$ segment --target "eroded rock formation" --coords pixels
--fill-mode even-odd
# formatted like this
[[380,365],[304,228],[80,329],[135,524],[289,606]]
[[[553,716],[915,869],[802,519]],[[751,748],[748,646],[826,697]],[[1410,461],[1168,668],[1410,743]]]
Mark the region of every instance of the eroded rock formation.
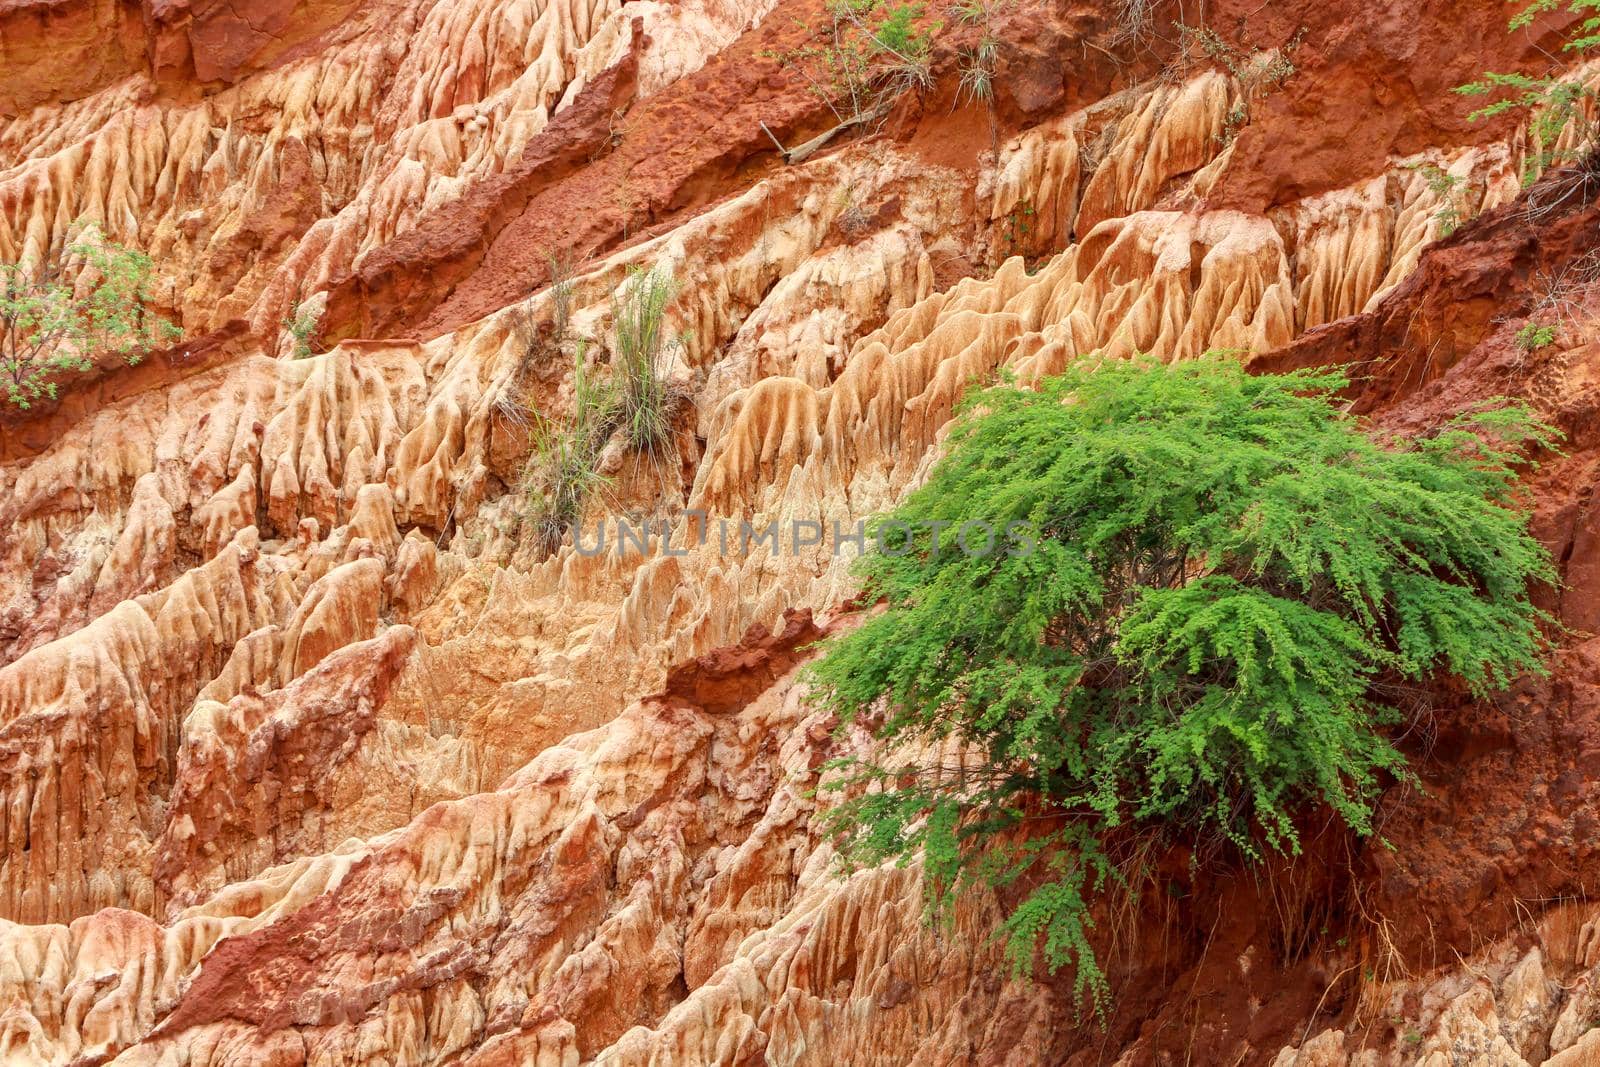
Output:
[[[1449,87],[1549,50],[1558,23],[1512,37],[1494,0],[1207,5],[1229,57],[1185,45],[1175,2],[1133,34],[1119,2],[997,5],[994,98],[982,106],[960,90],[960,62],[981,31],[956,19],[935,43],[932,88],[900,98],[878,132],[846,131],[791,166],[778,154],[834,124],[783,52],[803,42],[822,8],[810,0],[402,0],[252,4],[0,0],[0,259],[33,263],[83,221],[155,258],[158,306],[185,338],[130,369],[114,359],[65,383],[60,403],[0,416],[0,1058],[15,1064],[361,1064],[1448,1063],[1589,1062],[1595,1005],[1596,733],[1596,338],[1586,335],[1597,218],[1593,178],[1563,170],[1524,194],[1525,132],[1469,120]],[[1119,1002],[1100,1022],[1076,1013],[1068,982],[1013,980],[987,936],[1002,901],[974,900],[948,929],[925,924],[916,868],[841,872],[816,825],[818,768],[871,738],[837,737],[796,676],[810,642],[853,619],[850,531],[924,478],[964,388],[1004,371],[1032,381],[1094,351],[1183,359],[1219,347],[1274,367],[1346,362],[1366,369],[1351,398],[1388,427],[1419,431],[1495,393],[1527,397],[1568,434],[1566,454],[1533,476],[1539,528],[1567,579],[1550,604],[1571,630],[1553,675],[1491,705],[1443,703],[1417,761],[1429,791],[1386,799],[1387,850],[1329,834],[1267,876],[1173,870],[1108,950]],[[521,528],[528,406],[562,418],[580,343],[603,374],[618,286],[649,266],[675,276],[670,379],[684,402],[665,458],[609,448],[583,540],[610,523],[606,550],[537,552]],[[1565,340],[1531,355],[1513,339],[1560,283]],[[569,336],[553,342],[552,253],[572,264]],[[617,518],[656,521],[649,549],[617,547]],[[306,359],[283,321],[303,310],[320,323]],[[778,547],[738,537],[777,524]]]

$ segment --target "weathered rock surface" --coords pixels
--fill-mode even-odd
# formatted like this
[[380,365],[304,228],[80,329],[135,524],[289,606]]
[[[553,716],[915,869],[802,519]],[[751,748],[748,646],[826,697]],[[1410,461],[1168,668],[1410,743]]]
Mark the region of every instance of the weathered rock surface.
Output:
[[[961,54],[981,32],[954,19],[935,47],[933,88],[899,102],[875,136],[843,135],[792,167],[773,148],[806,142],[834,121],[780,53],[803,42],[822,8],[810,0],[418,0],[277,2],[0,0],[0,259],[32,263],[82,219],[155,257],[160,305],[187,333],[134,369],[108,359],[40,411],[0,413],[0,1059],[9,1064],[337,1064],[1472,1063],[1600,1062],[1595,944],[1600,712],[1595,502],[1600,353],[1592,334],[1596,189],[1568,171],[1523,194],[1524,133],[1468,120],[1449,86],[1548,50],[1558,24],[1513,37],[1493,1],[1210,3],[1205,18],[1237,52],[1227,63],[1178,44],[1175,2],[1130,38],[1116,1],[997,6],[994,100],[986,109],[959,92]],[[841,873],[814,822],[819,767],[869,739],[836,736],[796,678],[810,643],[852,615],[848,533],[924,477],[966,385],[1006,370],[1031,381],[1094,351],[1185,359],[1211,348],[1241,349],[1263,366],[1351,363],[1365,369],[1351,399],[1388,427],[1420,431],[1491,394],[1525,396],[1567,433],[1566,451],[1531,476],[1538,526],[1567,579],[1548,604],[1572,630],[1552,673],[1486,706],[1443,695],[1416,761],[1428,790],[1385,798],[1385,849],[1327,832],[1267,874],[1192,871],[1175,855],[1168,892],[1145,896],[1107,955],[1120,999],[1103,1025],[1075,1013],[1069,981],[1013,982],[987,937],[1000,903],[974,899],[949,930],[925,925],[916,868]],[[604,370],[616,287],[649,265],[677,276],[671,380],[687,398],[664,462],[607,451],[608,490],[587,515],[583,540],[542,559],[518,533],[527,405],[561,416],[579,340]],[[519,322],[552,320],[551,252],[573,264],[571,339],[529,351]],[[1568,319],[1559,344],[1530,355],[1512,339],[1557,279]],[[282,321],[299,307],[321,315],[316,355],[298,359]],[[648,550],[617,544],[620,517],[656,520]]]

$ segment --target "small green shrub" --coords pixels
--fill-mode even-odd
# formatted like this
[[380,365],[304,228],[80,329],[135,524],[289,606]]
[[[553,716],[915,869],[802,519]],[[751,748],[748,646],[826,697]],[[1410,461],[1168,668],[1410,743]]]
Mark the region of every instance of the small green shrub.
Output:
[[1516,334],[1514,342],[1517,348],[1526,353],[1531,353],[1555,343],[1558,331],[1555,326],[1544,325],[1531,321],[1524,324]]
[[664,329],[664,313],[676,295],[677,285],[671,274],[659,268],[631,271],[615,298],[613,369],[617,377],[622,422],[631,448],[654,455],[671,437],[673,419],[680,400],[667,380],[667,361],[679,342],[666,336]]
[[[0,263],[0,388],[8,404],[26,411],[37,400],[57,398],[61,374],[91,370],[95,351],[115,351],[131,365],[137,364],[153,346],[180,338],[181,329],[148,312],[152,263],[147,255],[106,240],[90,226],[32,270],[23,265]],[[86,287],[77,283],[81,276],[89,279]]]
[[296,307],[293,313],[282,320],[281,327],[292,339],[293,358],[298,359],[308,358],[316,354],[313,343],[320,323],[321,316],[315,309],[301,305]]
[[827,8],[829,23],[820,30],[821,41],[776,56],[786,66],[804,76],[812,93],[825,102],[841,126],[872,123],[882,118],[895,97],[912,88],[924,89],[932,84],[931,45],[940,23],[926,24],[923,4],[894,0],[829,0]]
[[[1466,96],[1484,96],[1504,92],[1509,94],[1470,113],[1474,121],[1514,111],[1527,115],[1530,149],[1523,165],[1522,184],[1531,185],[1543,172],[1553,166],[1580,158],[1595,147],[1595,125],[1591,114],[1598,100],[1594,90],[1566,75],[1486,72],[1480,80],[1456,87],[1453,91]],[[1600,45],[1600,0],[1572,0],[1565,9],[1572,14],[1586,14],[1562,45],[1563,52],[1582,54]],[[1561,0],[1533,0],[1508,22],[1511,32],[1530,26],[1537,16],[1561,9]],[[1571,148],[1560,149],[1560,140],[1569,126],[1575,130]]]
[[[1443,674],[1481,696],[1542,665],[1549,619],[1529,602],[1528,584],[1555,580],[1551,560],[1529,533],[1514,473],[1523,446],[1550,446],[1553,433],[1516,404],[1468,411],[1428,438],[1384,440],[1332,401],[1346,380],[1333,371],[1251,377],[1234,359],[1217,355],[1168,367],[1142,361],[1071,370],[1030,392],[1006,384],[971,396],[931,477],[879,526],[900,533],[859,563],[866,602],[882,599],[887,609],[830,643],[808,672],[816,702],[879,738],[877,757],[833,763],[823,789],[842,797],[824,818],[848,860],[868,864],[920,854],[935,915],[973,887],[1014,887],[1018,898],[1000,929],[1016,972],[1073,965],[1076,992],[1102,1005],[1109,988],[1089,940],[1096,897],[1139,880],[1138,858],[1181,836],[1199,855],[1230,854],[1248,861],[1298,847],[1297,814],[1320,804],[1362,836],[1372,832],[1373,801],[1387,777],[1408,779],[1406,763],[1385,732],[1404,718],[1393,695]],[[968,523],[1028,532],[983,555],[981,531],[955,536]]]
[[[924,9],[921,4],[899,3],[881,7],[883,15],[875,30],[868,30],[875,46],[900,63],[920,64],[925,61],[931,45],[931,32],[918,27],[917,22],[921,19]],[[835,0],[856,17],[866,16],[879,6],[879,0]]]

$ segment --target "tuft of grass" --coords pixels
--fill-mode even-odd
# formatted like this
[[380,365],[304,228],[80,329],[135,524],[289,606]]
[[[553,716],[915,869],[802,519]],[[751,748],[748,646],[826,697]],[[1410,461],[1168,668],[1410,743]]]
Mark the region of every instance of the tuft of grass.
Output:
[[525,520],[539,546],[548,554],[559,546],[567,531],[577,523],[591,495],[608,482],[599,471],[599,459],[614,426],[616,406],[612,387],[594,378],[586,365],[586,345],[580,342],[574,357],[572,412],[564,425],[535,410],[529,412],[531,449],[523,480],[527,504]]
[[958,0],[947,9],[949,14],[960,23],[967,25],[976,25],[987,20],[989,13],[987,5],[981,0]]
[[991,138],[997,150],[998,131],[993,114],[994,90],[1000,39],[996,24],[999,15],[1009,4],[1011,0],[960,0],[948,9],[949,14],[963,25],[981,25],[982,32],[975,46],[958,50],[959,80],[955,107],[965,98],[967,102],[980,105],[990,110]]
[[621,420],[630,448],[655,456],[670,439],[680,398],[667,380],[668,362],[680,339],[667,337],[664,326],[665,311],[677,294],[677,283],[670,273],[658,267],[649,270],[633,269],[616,294],[615,309],[613,365],[617,380]]
[[989,106],[993,99],[993,82],[995,63],[999,45],[995,36],[985,35],[973,50],[962,50],[959,63],[960,79],[957,96],[964,96],[973,103]]
[[[599,470],[601,456],[611,436],[620,429],[630,449],[658,461],[673,438],[674,420],[685,398],[667,378],[670,355],[682,341],[667,334],[664,315],[677,293],[677,283],[668,270],[632,268],[615,293],[610,375],[602,381],[587,364],[588,343],[578,339],[573,359],[571,412],[565,422],[558,422],[519,399],[518,418],[528,426],[530,449],[522,478],[527,504],[524,520],[543,551],[553,552],[580,518],[589,498],[609,481]],[[552,264],[555,287],[552,323],[518,324],[525,350],[519,376],[527,372],[529,362],[565,343],[570,333],[571,274]]]

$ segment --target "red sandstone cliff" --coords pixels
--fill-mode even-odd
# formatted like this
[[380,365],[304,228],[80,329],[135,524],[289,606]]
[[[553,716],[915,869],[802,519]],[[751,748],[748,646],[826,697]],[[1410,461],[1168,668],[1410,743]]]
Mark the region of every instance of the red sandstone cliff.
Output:
[[[0,414],[0,1059],[10,1065],[1269,1063],[1311,1065],[1600,1063],[1600,805],[1599,567],[1600,349],[1588,327],[1600,278],[1600,178],[1569,168],[1522,192],[1523,133],[1472,121],[1451,85],[1540,59],[1559,24],[1512,36],[1494,0],[1164,3],[1139,35],[1117,1],[997,4],[993,105],[960,94],[960,55],[979,31],[947,18],[928,92],[901,99],[876,134],[847,133],[793,166],[776,153],[827,130],[831,117],[776,55],[804,41],[815,0],[435,0],[222,2],[0,0],[0,259],[26,260],[84,218],[157,260],[159,302],[186,337],[132,369],[106,363],[42,411]],[[1481,705],[1443,699],[1413,753],[1427,789],[1385,798],[1382,847],[1324,832],[1292,864],[1196,877],[1174,856],[1170,892],[1107,927],[1117,1007],[1104,1022],[1076,1017],[1066,989],[1009,980],[987,938],[996,902],[976,901],[949,932],[924,925],[915,868],[840,874],[813,825],[818,767],[866,737],[837,739],[793,677],[810,640],[849,621],[852,580],[826,545],[783,554],[536,555],[518,540],[517,468],[527,443],[510,398],[559,412],[572,401],[565,353],[521,373],[520,318],[550,318],[549,253],[575,264],[573,333],[603,343],[613,290],[631,266],[661,264],[680,279],[673,379],[687,396],[670,465],[608,455],[613,510],[855,523],[923,478],[964,384],[1002,369],[1037,378],[1094,349],[1181,359],[1215,347],[1248,350],[1263,368],[1337,363],[1359,368],[1351,401],[1391,428],[1424,429],[1491,394],[1527,397],[1568,439],[1532,479],[1538,526],[1566,580],[1547,605],[1571,628],[1552,677]],[[1568,324],[1556,346],[1525,354],[1513,336],[1557,288]],[[320,312],[319,356],[296,360],[281,320],[298,306]],[[1182,45],[1177,19],[1211,25],[1235,52],[1229,63]],[[1460,179],[1443,193],[1421,164]]]

